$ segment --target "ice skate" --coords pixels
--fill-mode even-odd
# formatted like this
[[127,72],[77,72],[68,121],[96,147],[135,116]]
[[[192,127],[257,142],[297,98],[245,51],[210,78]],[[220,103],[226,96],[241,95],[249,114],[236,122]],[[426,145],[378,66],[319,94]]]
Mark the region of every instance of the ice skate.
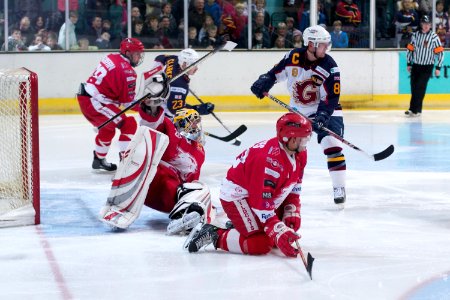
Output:
[[421,113],[420,112],[416,113],[411,112],[413,111],[407,110],[409,111],[405,111],[405,116],[408,117],[420,117]]
[[98,158],[94,150],[94,158],[92,164],[92,168],[95,170],[103,170],[109,172],[115,171],[117,170],[117,166],[115,164],[107,162],[105,158],[99,159],[101,158]]
[[203,224],[205,225],[198,224],[192,231],[188,237],[185,243],[184,247],[187,248],[190,253],[194,252],[198,252],[201,248],[206,246],[212,243],[216,249],[216,245],[219,237],[217,231],[219,228],[213,225],[209,224]]
[[341,209],[343,210],[346,199],[345,187],[335,187],[333,188],[334,194],[334,201],[337,206]]

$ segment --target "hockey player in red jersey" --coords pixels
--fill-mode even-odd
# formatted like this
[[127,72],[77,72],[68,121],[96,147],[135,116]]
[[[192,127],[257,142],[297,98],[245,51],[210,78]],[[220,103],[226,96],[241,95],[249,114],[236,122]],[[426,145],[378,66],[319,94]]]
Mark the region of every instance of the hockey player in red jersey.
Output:
[[[130,103],[135,100],[135,92],[137,75],[133,68],[141,64],[144,58],[144,46],[138,39],[132,38],[125,38],[120,45],[120,53],[116,53],[110,54],[103,58],[93,73],[86,82],[81,84],[77,97],[81,111],[86,118],[93,126],[97,127],[102,124],[121,111],[120,105],[126,106]],[[106,162],[106,157],[115,134],[115,128],[120,130],[119,140],[118,144],[120,151],[124,151],[137,129],[137,124],[135,118],[127,116],[124,114],[99,130],[95,138],[94,159],[91,167],[96,170],[114,171],[118,168],[115,164]]]
[[322,128],[326,127],[343,138],[344,132],[343,113],[339,100],[341,88],[340,81],[340,71],[335,61],[327,52],[331,47],[331,36],[322,26],[313,26],[305,29],[303,35],[305,48],[296,48],[287,53],[281,61],[268,72],[260,76],[251,87],[252,92],[259,98],[263,98],[265,92],[269,91],[276,82],[287,81],[287,86],[290,96],[290,106],[310,118],[314,119],[313,127],[318,137],[318,141],[327,157],[328,170],[332,180],[334,201],[342,209],[346,198],[345,187],[346,163],[342,148],[342,142],[328,135]]
[[[168,98],[169,88],[166,77],[156,74],[146,80],[145,89],[139,92],[146,95],[157,93],[159,97],[150,97],[140,103],[139,107],[140,125],[137,136],[150,130],[163,135],[169,142],[162,148],[158,138],[147,143],[151,146],[145,146],[147,155],[141,156],[134,150],[145,142],[136,142],[139,137],[135,136],[131,144],[134,148],[126,151],[117,173],[125,175],[114,178],[110,196],[106,204],[100,212],[100,219],[113,226],[124,229],[131,225],[138,216],[143,204],[158,211],[169,213],[170,222],[167,229],[169,234],[176,234],[189,231],[201,221],[211,222],[212,214],[210,192],[207,186],[198,180],[205,157],[203,145],[204,141],[200,115],[196,110],[184,108],[177,110],[173,120],[166,116],[162,106]],[[153,160],[150,165],[148,159]],[[127,168],[132,170],[127,172]]]
[[296,257],[299,251],[292,244],[301,237],[297,233],[301,225],[300,208],[300,195],[303,173],[307,160],[306,146],[310,138],[312,131],[311,123],[305,118],[295,113],[287,113],[278,119],[276,126],[277,136],[271,139],[259,142],[240,154],[233,165],[228,171],[220,190],[220,198],[223,208],[235,228],[221,229],[211,224],[196,227],[186,241],[185,246],[191,252],[196,252],[203,247],[212,243],[216,247],[230,252],[257,255],[266,254],[276,245],[286,256]]
[[[214,104],[209,102],[196,105],[191,105],[186,103],[186,98],[189,92],[190,77],[196,73],[198,68],[195,66],[184,75],[173,81],[170,85],[170,94],[168,99],[163,105],[165,112],[168,117],[173,118],[177,110],[183,108],[191,108],[197,110],[200,115],[206,115],[214,111]],[[188,48],[179,52],[178,55],[158,55],[151,66],[149,71],[143,73],[143,80],[140,82],[145,84],[145,79],[157,74],[165,73],[166,76],[169,80],[181,72],[199,59],[198,53],[194,49]]]

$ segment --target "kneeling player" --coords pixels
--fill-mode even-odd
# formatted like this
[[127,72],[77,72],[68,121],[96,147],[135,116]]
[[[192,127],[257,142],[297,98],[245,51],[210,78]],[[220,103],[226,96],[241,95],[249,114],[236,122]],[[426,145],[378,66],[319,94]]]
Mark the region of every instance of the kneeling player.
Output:
[[[164,97],[149,98],[141,103],[139,110],[141,125],[138,131],[155,138],[139,138],[144,141],[138,143],[143,150],[139,152],[132,147],[127,150],[125,154],[113,183],[110,196],[105,206],[100,213],[100,219],[114,227],[125,228],[132,224],[139,214],[143,204],[156,210],[169,213],[172,220],[168,227],[168,233],[173,234],[190,230],[201,221],[209,222],[211,214],[211,203],[209,190],[207,186],[199,181],[200,172],[205,156],[203,145],[203,135],[200,115],[193,109],[183,109],[179,110],[172,121],[164,115],[164,110],[160,105],[166,100],[169,88],[164,85]],[[148,85],[154,91],[160,89],[152,87],[152,81],[166,83],[165,78],[157,74]],[[138,134],[132,140],[139,140]]]
[[230,252],[256,255],[267,254],[273,246],[277,246],[286,256],[297,257],[298,249],[291,244],[301,237],[296,233],[299,229],[301,224],[300,209],[300,192],[303,173],[307,160],[306,144],[310,139],[312,131],[310,121],[294,113],[286,113],[277,122],[277,137],[258,143],[241,153],[223,181],[220,192],[220,197],[223,208],[235,228],[222,229],[210,224],[198,225],[192,232],[184,245],[191,252],[197,252],[203,247],[212,243],[216,247]]

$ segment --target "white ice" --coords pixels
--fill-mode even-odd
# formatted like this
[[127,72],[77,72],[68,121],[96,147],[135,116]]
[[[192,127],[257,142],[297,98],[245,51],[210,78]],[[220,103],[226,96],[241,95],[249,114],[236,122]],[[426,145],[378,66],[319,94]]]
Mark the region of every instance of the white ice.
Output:
[[[196,254],[190,254],[181,249],[185,237],[164,235],[168,215],[145,208],[136,223],[124,232],[114,232],[97,220],[97,213],[106,200],[111,182],[111,176],[91,173],[91,167],[94,132],[83,116],[41,116],[40,127],[42,225],[0,229],[0,299],[271,299],[450,299],[450,111],[425,111],[421,119],[407,119],[398,111],[346,111],[346,139],[372,155],[392,144],[396,147],[395,153],[384,161],[374,162],[349,147],[344,147],[348,171],[346,209],[338,211],[333,202],[325,158],[313,137],[309,147],[309,160],[303,183],[301,243],[304,252],[310,252],[315,258],[311,281],[300,259],[285,258],[277,249],[265,256],[246,256],[217,251],[210,247]],[[244,123],[250,128],[241,136],[242,144],[240,148],[208,137],[206,146],[207,156],[201,179],[210,185],[216,204],[221,180],[237,154],[255,142],[275,136],[275,121],[282,113],[217,113],[231,130]],[[204,129],[218,135],[225,135],[226,131],[210,116],[204,118]],[[112,147],[108,160],[118,162],[117,148]]]

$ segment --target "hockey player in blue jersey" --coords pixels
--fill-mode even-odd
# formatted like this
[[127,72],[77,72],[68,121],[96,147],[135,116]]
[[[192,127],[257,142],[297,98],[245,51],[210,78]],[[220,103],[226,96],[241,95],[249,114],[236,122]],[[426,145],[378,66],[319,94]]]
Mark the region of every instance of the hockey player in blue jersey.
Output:
[[290,97],[290,106],[296,109],[313,120],[313,127],[318,137],[318,141],[327,157],[327,163],[333,186],[334,201],[339,207],[343,208],[346,198],[345,188],[346,176],[346,163],[342,148],[342,142],[328,135],[322,128],[326,127],[343,137],[344,131],[342,108],[339,102],[341,88],[340,79],[340,71],[334,59],[326,53],[331,49],[331,36],[322,26],[317,25],[306,28],[303,34],[305,48],[295,48],[286,54],[282,60],[269,71],[261,76],[253,83],[251,90],[257,97],[262,99],[265,93],[269,91],[276,82],[287,81],[287,86]]
[[[142,97],[146,94],[145,87],[147,84],[146,80],[147,80],[156,74],[164,73],[168,80],[174,77],[199,59],[198,53],[192,49],[188,48],[179,52],[179,55],[158,55],[155,59],[149,71],[143,73],[141,84]],[[191,108],[197,110],[200,115],[206,115],[214,111],[214,104],[209,102],[196,105],[191,105],[186,103],[186,98],[189,92],[190,76],[194,75],[198,68],[195,66],[184,75],[173,81],[170,85],[170,93],[166,102],[162,104],[163,107],[167,116],[172,119],[176,113],[176,111],[182,108]]]

